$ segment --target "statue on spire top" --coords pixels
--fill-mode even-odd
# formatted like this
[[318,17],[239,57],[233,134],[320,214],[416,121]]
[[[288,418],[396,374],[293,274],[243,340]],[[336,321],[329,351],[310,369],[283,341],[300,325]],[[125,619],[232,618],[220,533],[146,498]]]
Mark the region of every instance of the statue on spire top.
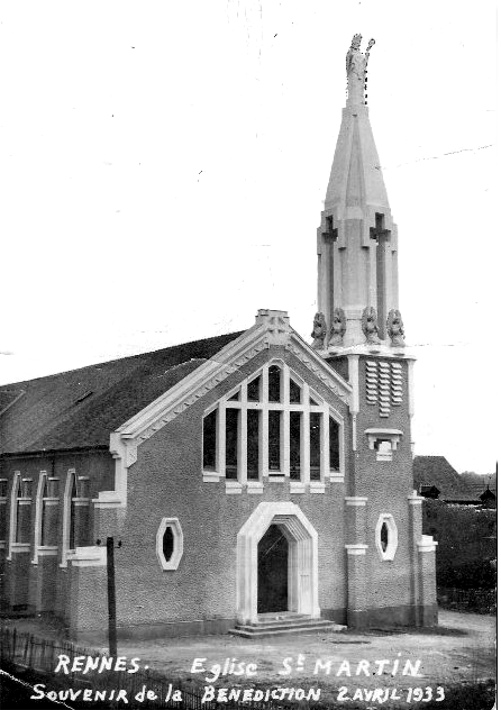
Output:
[[375,43],[375,39],[370,39],[364,55],[360,50],[362,38],[362,34],[354,34],[351,45],[346,56],[346,67],[348,83],[348,104],[351,105],[359,104],[364,105],[365,101],[365,79],[370,51]]

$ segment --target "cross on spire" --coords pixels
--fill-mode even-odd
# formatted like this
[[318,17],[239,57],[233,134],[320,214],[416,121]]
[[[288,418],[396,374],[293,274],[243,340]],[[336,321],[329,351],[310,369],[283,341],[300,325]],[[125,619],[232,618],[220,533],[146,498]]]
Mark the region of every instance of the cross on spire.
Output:
[[370,237],[375,240],[380,244],[384,242],[389,240],[391,234],[391,230],[385,228],[385,218],[384,214],[378,213],[376,211],[375,218],[375,227],[370,227]]
[[386,246],[390,239],[391,230],[385,229],[385,219],[384,214],[375,212],[375,227],[370,227],[370,237],[376,241],[376,281],[377,303],[377,318],[380,337],[385,338],[385,321],[388,308],[387,297],[387,282],[388,276],[386,258]]
[[322,233],[322,237],[335,241],[337,240],[338,232],[337,228],[334,228],[333,223],[333,216],[328,214],[325,218],[326,225],[325,229]]

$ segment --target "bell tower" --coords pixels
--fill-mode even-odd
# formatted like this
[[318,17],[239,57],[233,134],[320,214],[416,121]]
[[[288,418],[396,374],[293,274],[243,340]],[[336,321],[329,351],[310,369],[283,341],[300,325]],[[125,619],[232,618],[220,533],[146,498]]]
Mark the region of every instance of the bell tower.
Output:
[[370,41],[364,54],[360,51],[361,35],[355,35],[346,58],[347,84],[347,98],[329,180],[318,236],[318,311],[324,315],[327,332],[324,347],[350,347],[370,343],[390,341],[386,325],[389,312],[398,310],[398,237],[397,226],[393,221],[378,155],[370,123],[366,97],[367,67],[374,40]]
[[[345,544],[347,559],[347,621],[349,626],[372,624],[434,625],[437,619],[435,567],[435,541],[422,534],[422,498],[413,491],[411,423],[413,413],[412,376],[414,357],[405,349],[404,331],[398,303],[398,244],[397,227],[393,220],[370,122],[366,98],[367,68],[374,40],[370,40],[364,54],[360,50],[362,35],[355,35],[346,56],[347,96],[318,233],[318,311],[314,318],[312,346],[351,386],[349,439],[347,449],[345,490]],[[374,593],[374,579],[379,585]]]

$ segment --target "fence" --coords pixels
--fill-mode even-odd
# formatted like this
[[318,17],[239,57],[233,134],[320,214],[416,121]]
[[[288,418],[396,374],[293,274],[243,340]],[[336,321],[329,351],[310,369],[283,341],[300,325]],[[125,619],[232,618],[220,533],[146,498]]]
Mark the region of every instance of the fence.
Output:
[[[226,703],[204,698],[204,689],[179,679],[168,679],[158,673],[147,671],[138,671],[134,673],[112,671],[94,672],[85,675],[80,672],[54,673],[61,654],[68,655],[72,662],[76,656],[88,656],[106,659],[104,654],[97,654],[95,650],[78,647],[71,643],[60,640],[41,639],[30,634],[17,632],[15,628],[0,628],[0,660],[5,667],[15,667],[31,685],[42,683],[46,685],[46,690],[67,694],[58,696],[59,700],[71,703],[70,707],[122,708],[127,707],[147,710],[159,707],[194,710],[248,709],[259,710],[284,710],[314,707],[319,710],[323,707],[321,703],[274,701],[261,702],[254,700],[250,703],[231,699]],[[157,699],[134,700],[145,688],[153,692]],[[176,700],[172,692],[176,689],[181,691],[183,701]],[[84,701],[83,693],[86,689],[94,702]],[[119,688],[126,694],[127,706],[118,694]],[[70,689],[77,693],[77,697],[71,696]]]

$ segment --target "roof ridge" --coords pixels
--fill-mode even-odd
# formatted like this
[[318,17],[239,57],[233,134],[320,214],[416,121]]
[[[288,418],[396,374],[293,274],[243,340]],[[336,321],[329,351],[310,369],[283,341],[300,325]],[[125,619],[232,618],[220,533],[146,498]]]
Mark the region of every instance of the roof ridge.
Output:
[[175,344],[161,348],[132,355],[128,355],[110,360],[102,361],[80,367],[49,374],[21,381],[5,383],[4,385],[0,384],[0,392],[4,392],[13,387],[42,380],[47,380],[72,373],[82,372],[89,369],[101,366],[113,365],[118,362],[132,361],[132,360],[161,352],[202,343],[209,341],[232,336],[237,337],[244,331],[237,331],[230,333],[223,333],[218,335]]

